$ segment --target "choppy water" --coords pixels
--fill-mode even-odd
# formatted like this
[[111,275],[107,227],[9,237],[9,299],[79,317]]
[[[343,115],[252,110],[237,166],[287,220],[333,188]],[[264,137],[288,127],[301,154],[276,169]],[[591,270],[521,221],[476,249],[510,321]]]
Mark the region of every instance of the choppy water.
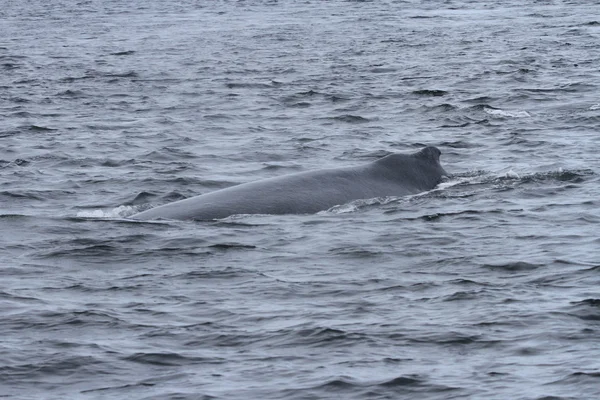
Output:
[[[547,399],[591,399],[600,396],[600,213],[598,163],[600,119],[600,9],[591,2],[561,1],[488,2],[460,1],[250,1],[42,1],[20,2],[1,0],[0,13],[0,397],[15,399]],[[428,144],[441,148],[443,166],[455,176],[432,192],[410,197],[357,202],[314,215],[241,216],[213,222],[132,222],[125,217],[145,208],[255,179],[318,168],[358,165],[390,152],[412,152]]]

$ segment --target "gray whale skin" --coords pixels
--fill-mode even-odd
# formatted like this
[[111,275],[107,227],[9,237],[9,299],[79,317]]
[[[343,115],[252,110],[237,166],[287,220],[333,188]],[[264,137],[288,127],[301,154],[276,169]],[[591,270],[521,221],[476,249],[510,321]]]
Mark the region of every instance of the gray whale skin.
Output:
[[153,208],[130,217],[137,220],[167,219],[184,220],[206,220],[219,219],[238,214],[303,214],[314,213],[355,200],[391,196],[401,196],[431,190],[440,182],[443,175],[447,175],[439,163],[440,150],[435,147],[426,147],[414,154],[391,154],[375,161],[361,166],[308,171],[255,181],[226,188]]

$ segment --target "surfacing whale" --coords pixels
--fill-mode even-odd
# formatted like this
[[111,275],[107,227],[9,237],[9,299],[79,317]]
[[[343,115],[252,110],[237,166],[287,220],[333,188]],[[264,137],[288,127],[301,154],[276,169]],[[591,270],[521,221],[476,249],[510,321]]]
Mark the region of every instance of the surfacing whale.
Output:
[[438,148],[429,146],[413,154],[391,154],[368,164],[354,167],[336,168],[308,171],[255,181],[226,188],[153,208],[134,215],[130,218],[138,220],[167,219],[184,220],[206,220],[219,219],[238,214],[307,214],[325,210],[354,200],[380,197],[409,195],[433,189],[441,180],[442,176],[447,174],[441,166],[439,160],[441,153]]

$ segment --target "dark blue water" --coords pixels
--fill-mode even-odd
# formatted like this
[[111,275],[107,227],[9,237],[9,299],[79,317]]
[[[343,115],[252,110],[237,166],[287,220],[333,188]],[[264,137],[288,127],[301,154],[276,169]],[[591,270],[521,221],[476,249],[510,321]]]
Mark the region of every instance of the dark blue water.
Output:
[[[0,11],[0,398],[23,399],[592,399],[600,396],[600,201],[598,154],[600,146],[600,9],[593,2],[539,1],[482,3],[469,1],[298,1],[142,2],[90,1],[16,2],[3,0]],[[392,152],[413,152],[428,144],[441,148],[443,167],[454,175],[434,190],[416,196],[358,201],[313,215],[244,215],[206,223],[173,221],[137,222],[126,219],[136,211],[240,183],[312,169],[360,165]]]

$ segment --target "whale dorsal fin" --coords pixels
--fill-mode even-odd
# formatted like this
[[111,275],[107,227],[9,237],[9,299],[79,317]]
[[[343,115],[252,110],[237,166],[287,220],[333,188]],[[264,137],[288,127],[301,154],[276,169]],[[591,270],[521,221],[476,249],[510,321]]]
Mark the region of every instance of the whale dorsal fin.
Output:
[[[375,165],[383,166],[394,175],[396,175],[401,171],[406,174],[406,173],[418,171],[421,173],[426,170],[432,173],[432,176],[443,175],[448,175],[442,167],[441,168],[440,159],[441,151],[437,148],[432,146],[428,146],[415,153],[409,154],[391,154],[375,161]],[[439,176],[435,179],[439,180]]]
[[435,162],[439,162],[441,152],[437,147],[431,146],[429,146],[424,148],[418,152],[413,154],[414,157],[430,160]]

